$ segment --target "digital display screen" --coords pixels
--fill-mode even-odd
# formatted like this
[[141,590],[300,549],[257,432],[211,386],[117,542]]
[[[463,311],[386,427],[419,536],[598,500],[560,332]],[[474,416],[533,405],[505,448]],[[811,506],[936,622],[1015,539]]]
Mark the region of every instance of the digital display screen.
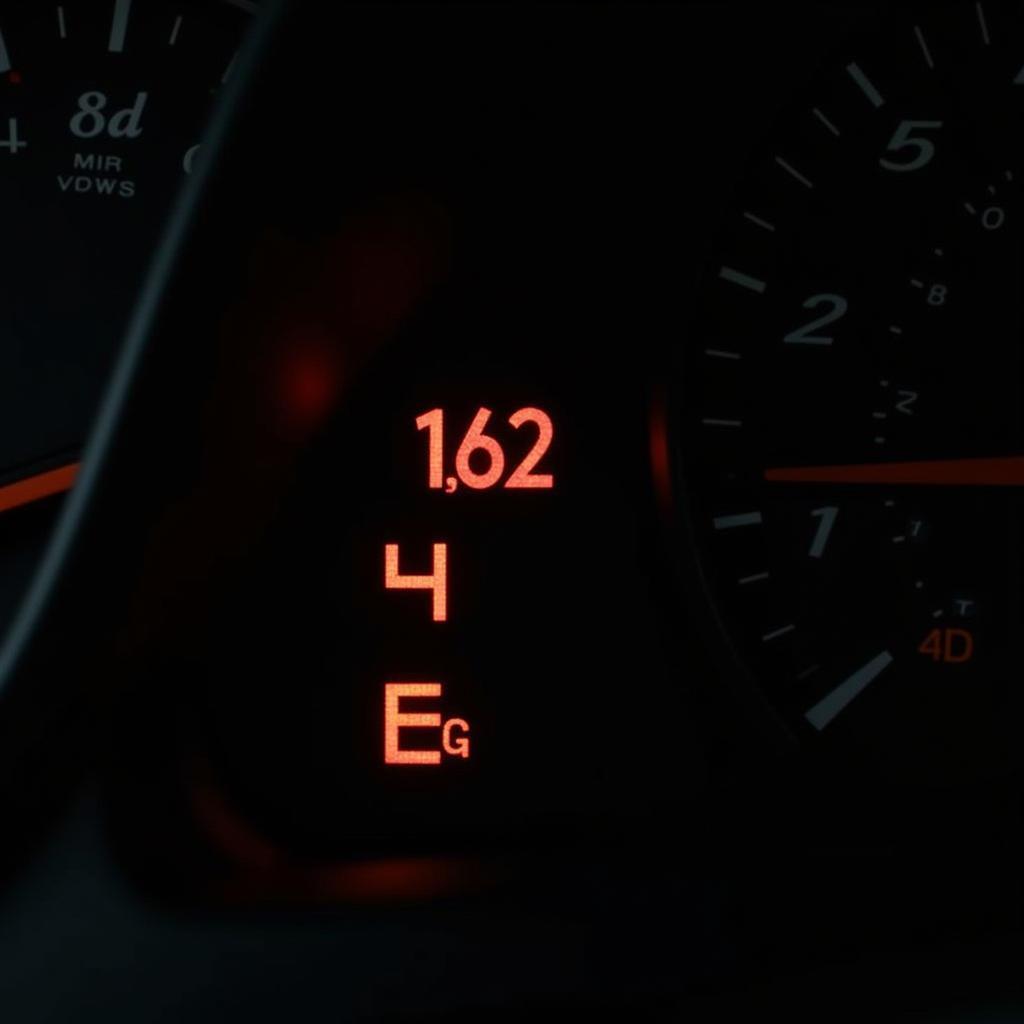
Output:
[[[204,849],[240,832],[288,862],[330,864],[558,847],[685,829],[729,843],[730,825],[773,806],[779,817],[843,833],[850,790],[862,805],[913,806],[922,817],[955,791],[994,802],[1017,762],[1008,661],[1020,596],[1016,565],[1020,413],[1016,242],[1010,230],[1019,170],[1009,132],[1021,99],[1010,36],[971,37],[951,10],[855,36],[811,69],[789,68],[784,101],[759,96],[747,71],[722,78],[717,102],[745,118],[701,118],[699,151],[680,147],[679,120],[696,118],[694,73],[705,66],[700,37],[658,30],[665,12],[546,7],[502,20],[500,47],[463,49],[444,20],[477,17],[484,36],[496,30],[491,13],[414,8],[397,24],[360,7],[361,41],[331,88],[374,98],[344,107],[345,160],[296,159],[323,131],[323,107],[299,102],[334,58],[329,39],[303,37],[286,91],[258,84],[193,227],[161,339],[122,440],[121,474],[139,488],[139,465],[152,466],[149,501],[162,510],[133,601],[143,678],[165,679],[180,717],[159,715],[163,761],[184,766],[178,798]],[[777,70],[756,45],[761,30],[799,50],[821,26],[753,11],[741,63]],[[293,146],[267,146],[264,124],[289,123]],[[629,76],[611,58],[629,52]]]

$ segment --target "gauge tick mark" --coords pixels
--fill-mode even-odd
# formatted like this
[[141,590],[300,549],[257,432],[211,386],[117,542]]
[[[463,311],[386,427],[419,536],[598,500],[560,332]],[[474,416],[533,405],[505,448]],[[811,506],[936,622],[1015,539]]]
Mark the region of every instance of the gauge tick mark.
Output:
[[841,132],[836,126],[819,108],[816,107],[812,109],[815,116],[834,136],[839,137],[841,136]]
[[12,70],[12,65],[5,39],[0,33],[0,74],[6,74]]
[[776,229],[774,225],[750,212],[748,211],[744,213],[744,217],[749,221],[769,232],[775,232]]
[[885,98],[856,62],[852,62],[847,67],[846,71],[876,109],[881,108],[885,103]]
[[777,164],[796,180],[809,189],[814,189],[814,183],[780,156],[776,156],[775,160]]
[[805,718],[817,731],[822,731],[858,696],[893,663],[894,659],[890,651],[884,651],[851,675],[826,697],[806,713]]
[[124,51],[133,0],[116,0],[108,47],[108,52],[120,53]]
[[759,294],[763,294],[766,290],[767,284],[763,281],[729,267],[722,267],[719,274],[720,278],[724,280]]
[[768,572],[761,573],[741,578],[738,582],[740,586],[746,586],[761,582],[764,582],[770,579],[770,573]]
[[760,512],[750,513],[719,517],[714,520],[714,525],[717,530],[727,530],[759,525],[763,524],[763,518]]
[[765,634],[762,638],[763,642],[768,643],[781,638],[796,631],[796,626],[792,624],[786,626]]
[[985,13],[982,4],[980,0],[975,5],[983,42],[987,46],[991,45],[991,41]]
[[915,25],[914,32],[919,44],[929,69],[934,69],[935,66],[934,61],[926,40],[920,27]]

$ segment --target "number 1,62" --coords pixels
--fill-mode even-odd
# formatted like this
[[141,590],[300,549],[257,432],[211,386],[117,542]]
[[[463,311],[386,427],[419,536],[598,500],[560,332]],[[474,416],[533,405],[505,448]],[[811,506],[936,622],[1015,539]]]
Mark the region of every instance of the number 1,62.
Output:
[[501,485],[507,489],[553,489],[554,475],[535,471],[552,444],[554,433],[552,421],[548,414],[538,408],[522,408],[509,417],[508,422],[516,431],[529,424],[537,428],[538,434],[535,444],[519,465],[506,478],[506,457],[501,442],[485,432],[493,414],[491,410],[481,406],[455,452],[455,475],[445,476],[445,412],[441,409],[435,409],[416,418],[417,430],[428,432],[428,488],[454,493],[461,483],[474,490],[485,490]]

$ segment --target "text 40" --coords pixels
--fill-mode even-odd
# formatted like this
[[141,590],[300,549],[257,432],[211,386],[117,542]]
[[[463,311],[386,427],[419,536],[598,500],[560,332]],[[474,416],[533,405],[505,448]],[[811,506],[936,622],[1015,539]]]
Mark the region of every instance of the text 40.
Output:
[[[417,430],[427,430],[429,436],[428,471],[429,488],[454,493],[461,482],[471,489],[484,490],[497,486],[505,475],[506,457],[500,442],[485,432],[493,411],[480,407],[455,453],[455,476],[445,476],[445,449],[444,410],[436,409],[416,418]],[[552,444],[554,431],[551,418],[539,408],[524,408],[514,413],[507,422],[517,430],[529,423],[538,428],[537,440],[530,452],[505,480],[503,486],[508,489],[551,489],[554,485],[553,474],[534,472]]]

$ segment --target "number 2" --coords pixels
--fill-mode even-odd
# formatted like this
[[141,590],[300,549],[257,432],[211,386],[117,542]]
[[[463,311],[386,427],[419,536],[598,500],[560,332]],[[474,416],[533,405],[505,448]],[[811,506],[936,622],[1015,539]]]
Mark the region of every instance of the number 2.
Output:
[[849,307],[847,299],[842,296],[834,294],[821,294],[810,297],[803,305],[805,309],[812,310],[828,305],[832,307],[831,311],[801,328],[786,335],[784,341],[791,344],[832,345],[834,340],[831,336],[817,336],[813,332],[840,320],[846,315]]
[[533,470],[544,456],[552,443],[554,432],[552,420],[544,411],[534,408],[524,408],[511,416],[509,422],[516,430],[527,423],[533,423],[540,429],[537,441],[518,468],[514,471],[505,484],[506,489],[550,489],[554,487],[553,474],[533,474]]

